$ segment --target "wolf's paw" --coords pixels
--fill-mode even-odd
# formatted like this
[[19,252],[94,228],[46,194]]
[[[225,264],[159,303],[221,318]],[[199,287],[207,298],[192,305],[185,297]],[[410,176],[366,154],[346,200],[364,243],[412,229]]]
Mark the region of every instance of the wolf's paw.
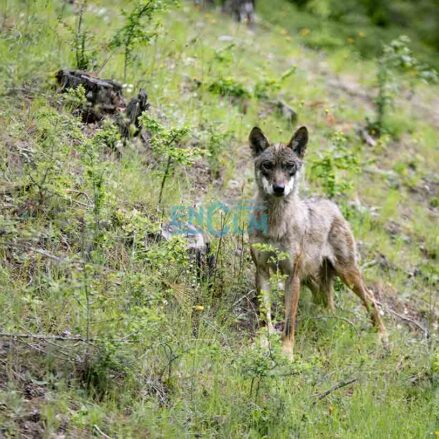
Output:
[[282,345],[282,352],[284,356],[290,360],[294,360],[293,345],[291,342],[283,342]]

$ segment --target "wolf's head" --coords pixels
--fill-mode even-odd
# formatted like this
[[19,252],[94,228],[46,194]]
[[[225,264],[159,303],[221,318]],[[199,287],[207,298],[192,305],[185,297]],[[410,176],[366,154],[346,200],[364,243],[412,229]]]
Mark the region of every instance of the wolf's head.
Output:
[[249,138],[250,146],[254,157],[256,182],[261,193],[269,197],[287,197],[297,192],[300,172],[303,163],[303,159],[308,139],[308,132],[306,127],[299,128],[287,144],[270,144],[259,127],[254,127],[251,132]]

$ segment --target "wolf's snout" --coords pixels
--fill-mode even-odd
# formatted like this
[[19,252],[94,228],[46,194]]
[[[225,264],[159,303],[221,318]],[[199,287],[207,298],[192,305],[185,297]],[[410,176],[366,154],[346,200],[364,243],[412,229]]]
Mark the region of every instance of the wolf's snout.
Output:
[[273,191],[275,195],[280,196],[284,195],[285,191],[285,185],[283,184],[273,184]]

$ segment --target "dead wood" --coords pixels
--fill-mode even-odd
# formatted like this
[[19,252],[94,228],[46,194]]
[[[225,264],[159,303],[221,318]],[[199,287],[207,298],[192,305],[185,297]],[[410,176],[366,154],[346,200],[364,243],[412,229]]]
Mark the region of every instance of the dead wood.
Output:
[[335,385],[326,391],[322,393],[316,395],[316,399],[313,403],[314,406],[318,401],[323,399],[329,395],[330,394],[339,389],[347,386],[356,382],[358,380],[355,378],[349,380],[340,382]]
[[141,89],[136,97],[132,98],[127,106],[123,94],[122,85],[113,80],[107,79],[101,79],[87,72],[80,70],[66,69],[62,69],[57,72],[56,77],[59,87],[58,92],[63,93],[72,89],[76,89],[80,86],[84,87],[87,103],[84,107],[77,111],[81,116],[84,123],[94,123],[102,121],[104,118],[109,117],[113,118],[123,138],[135,137],[141,132],[141,128],[139,119],[142,113],[149,109],[148,97],[146,91]]

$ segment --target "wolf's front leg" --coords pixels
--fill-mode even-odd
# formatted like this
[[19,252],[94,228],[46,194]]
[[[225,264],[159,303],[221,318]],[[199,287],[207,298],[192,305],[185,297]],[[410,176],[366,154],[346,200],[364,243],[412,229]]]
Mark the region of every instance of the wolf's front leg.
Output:
[[274,334],[274,328],[272,323],[271,306],[271,291],[268,268],[265,268],[258,266],[256,272],[256,288],[258,296],[259,304],[259,308],[261,319],[267,326],[269,334]]
[[300,294],[300,276],[295,272],[289,275],[285,283],[285,315],[284,330],[282,340],[282,350],[288,357],[292,358],[295,339],[295,330],[297,310]]

